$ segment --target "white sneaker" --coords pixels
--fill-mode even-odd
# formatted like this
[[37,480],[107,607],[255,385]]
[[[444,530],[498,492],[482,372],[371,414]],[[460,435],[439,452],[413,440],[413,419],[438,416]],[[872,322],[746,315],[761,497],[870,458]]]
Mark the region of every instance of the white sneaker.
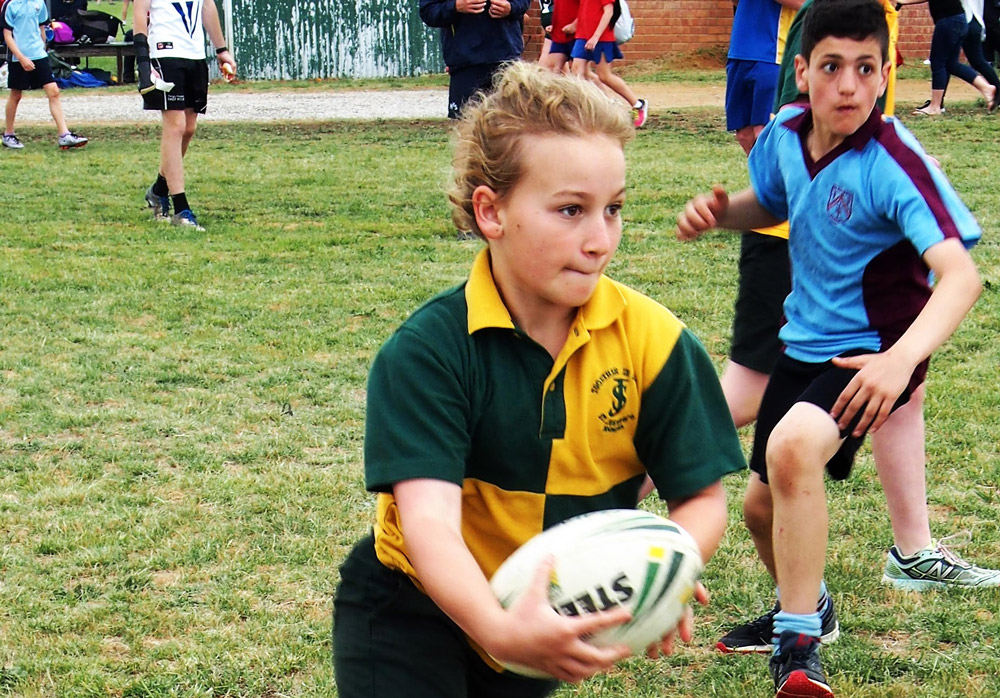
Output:
[[88,143],[88,139],[72,132],[68,132],[58,138],[58,146],[64,150],[72,148],[83,147]]
[[21,149],[25,147],[19,140],[15,134],[3,134],[2,139],[2,146],[13,149]]
[[946,537],[915,553],[909,557],[903,557],[895,546],[890,547],[881,582],[899,589],[914,591],[952,586],[977,588],[1000,587],[1000,570],[980,568],[964,560],[948,547],[944,542],[961,537],[971,539],[969,532],[965,532]]

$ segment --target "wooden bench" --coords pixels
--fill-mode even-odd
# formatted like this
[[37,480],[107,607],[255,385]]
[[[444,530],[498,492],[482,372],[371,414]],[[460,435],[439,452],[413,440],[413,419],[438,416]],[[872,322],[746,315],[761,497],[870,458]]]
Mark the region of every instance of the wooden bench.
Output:
[[[124,57],[129,56],[136,56],[133,42],[117,41],[103,43],[77,44],[77,43],[50,45],[51,50],[61,59],[65,57],[79,57],[85,59],[85,67],[89,68],[89,57],[116,56],[117,76],[118,84],[124,84]],[[129,76],[130,81],[134,76]]]

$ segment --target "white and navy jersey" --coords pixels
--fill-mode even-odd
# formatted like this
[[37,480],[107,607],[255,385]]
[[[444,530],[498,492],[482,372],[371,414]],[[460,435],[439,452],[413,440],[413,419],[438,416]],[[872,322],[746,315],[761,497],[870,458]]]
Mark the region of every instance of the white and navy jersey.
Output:
[[204,60],[206,56],[204,31],[202,21],[203,0],[150,0],[148,38],[151,58],[181,58]]
[[958,239],[970,247],[982,235],[977,223],[941,171],[931,163],[913,135],[895,119],[882,116],[876,108],[863,126],[818,161],[813,161],[804,142],[813,124],[809,108],[786,107],[768,124],[749,155],[750,180],[758,202],[778,219],[790,220],[789,250],[792,272],[792,291],[783,305],[786,323],[778,333],[790,358],[811,363],[823,362],[850,350],[885,351],[904,333],[930,297],[929,270],[922,258],[928,248],[947,239]]

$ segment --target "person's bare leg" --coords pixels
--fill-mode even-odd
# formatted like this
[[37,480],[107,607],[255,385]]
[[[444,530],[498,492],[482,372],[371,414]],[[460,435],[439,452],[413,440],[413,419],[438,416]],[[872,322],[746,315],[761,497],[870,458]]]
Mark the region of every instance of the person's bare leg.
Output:
[[751,423],[756,420],[762,397],[770,375],[753,370],[730,360],[728,360],[720,380],[725,399],[736,427],[740,428]]
[[48,99],[49,109],[52,116],[56,124],[58,132],[57,135],[61,136],[69,131],[59,97],[60,92],[58,86],[53,82],[46,84],[43,88]]
[[16,113],[19,103],[23,94],[22,90],[11,89],[9,93],[5,108],[5,133],[10,134],[15,133],[14,129]]
[[923,410],[925,386],[921,385],[913,394],[907,403],[895,411],[879,429],[871,434],[872,453],[877,473],[883,489],[892,527],[894,543],[902,555],[907,557],[932,543],[926,497],[925,468],[925,440]]
[[602,61],[595,64],[595,69],[601,81],[628,102],[628,106],[632,107],[638,102],[638,98],[625,81],[614,73],[611,68],[611,64],[606,61]]
[[774,560],[773,537],[773,504],[769,486],[761,481],[760,477],[756,472],[751,472],[745,493],[743,503],[744,521],[758,554],[760,560],[773,580],[777,580]]
[[775,427],[768,440],[766,455],[769,483],[773,505],[773,536],[774,564],[783,610],[793,614],[810,614],[815,612],[824,573],[828,534],[828,519],[824,483],[825,465],[842,443],[837,425],[826,411],[810,403],[799,402],[794,405]]
[[175,110],[164,110],[162,114],[161,153],[160,171],[167,181],[170,194],[176,194],[185,191],[183,160],[185,145],[186,122],[185,111]]

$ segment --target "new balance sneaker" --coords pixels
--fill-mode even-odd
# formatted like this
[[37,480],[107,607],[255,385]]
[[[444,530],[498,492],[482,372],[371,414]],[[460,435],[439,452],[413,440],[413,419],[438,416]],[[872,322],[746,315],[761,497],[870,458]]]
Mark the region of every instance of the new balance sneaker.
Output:
[[88,142],[87,138],[78,135],[72,132],[68,132],[58,137],[58,144],[59,148],[64,150],[72,148],[84,147]]
[[[756,619],[735,627],[716,643],[716,649],[724,654],[737,653],[753,653],[764,654],[773,652],[773,629],[774,617],[780,610],[780,604],[776,604],[773,609]],[[821,614],[821,642],[828,644],[836,641],[839,636],[839,624],[832,600],[828,596],[829,602],[824,605]]]
[[170,201],[169,196],[160,196],[155,194],[151,185],[146,191],[145,196],[145,200],[148,207],[152,209],[154,219],[158,222],[170,222]]
[[896,546],[890,547],[881,581],[898,589],[914,591],[951,586],[962,587],[1000,587],[1000,570],[977,567],[958,556],[945,542],[963,534],[956,534],[937,541],[932,541],[931,545],[908,557],[902,556]]
[[770,659],[769,666],[776,690],[776,698],[833,698],[834,694],[827,683],[819,657],[820,642],[817,638],[791,631],[785,631],[779,636],[777,650]]
[[2,146],[13,149],[21,149],[25,147],[19,140],[15,134],[8,134],[4,133],[2,137]]
[[204,231],[205,229],[198,222],[196,217],[190,209],[185,209],[173,215],[171,219],[171,223],[176,226],[186,227],[190,227],[197,231]]
[[643,126],[647,119],[648,113],[648,105],[647,101],[643,99],[639,99],[639,106],[632,109],[633,122],[635,127],[638,128]]

